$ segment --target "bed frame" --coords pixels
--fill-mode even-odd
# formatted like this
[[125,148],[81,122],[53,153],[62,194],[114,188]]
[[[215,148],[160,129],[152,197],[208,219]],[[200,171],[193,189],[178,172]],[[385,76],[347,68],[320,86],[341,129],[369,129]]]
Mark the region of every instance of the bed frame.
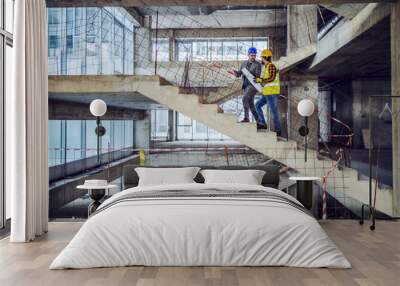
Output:
[[[279,182],[279,177],[280,171],[279,166],[270,164],[271,165],[251,166],[253,167],[243,166],[197,166],[203,169],[207,169],[230,170],[262,170],[266,172],[264,176],[262,181],[262,185],[267,187],[278,188]],[[133,170],[137,167],[157,168],[163,168],[186,167],[184,166],[174,166],[170,165],[162,166],[150,166],[128,165],[123,166],[123,190],[134,187],[138,186],[139,179],[138,174]],[[195,182],[200,183],[204,183],[204,178],[199,172],[195,178]]]

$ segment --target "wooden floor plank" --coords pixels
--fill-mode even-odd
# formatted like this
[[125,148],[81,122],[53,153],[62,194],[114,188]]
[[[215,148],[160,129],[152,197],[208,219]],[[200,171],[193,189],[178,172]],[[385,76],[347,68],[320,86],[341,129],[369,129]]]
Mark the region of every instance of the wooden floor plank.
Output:
[[26,285],[33,286],[69,286],[114,285],[153,286],[264,286],[270,285],[277,286],[290,285],[319,286],[323,285],[330,286],[338,285],[355,286],[398,286],[398,273],[400,273],[400,226],[399,222],[382,221],[378,222],[376,231],[371,232],[367,225],[361,226],[355,221],[347,220],[321,221],[322,226],[331,238],[344,253],[352,264],[353,269],[314,269],[278,267],[127,267],[73,270],[50,271],[48,267],[57,254],[64,248],[81,226],[83,222],[51,222],[49,233],[33,242],[26,244],[10,244],[7,239],[0,240],[0,286]]

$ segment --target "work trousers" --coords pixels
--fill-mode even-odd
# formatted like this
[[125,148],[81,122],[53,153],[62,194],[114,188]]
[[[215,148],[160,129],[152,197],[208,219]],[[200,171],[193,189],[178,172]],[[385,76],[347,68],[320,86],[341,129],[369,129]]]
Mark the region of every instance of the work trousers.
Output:
[[278,99],[278,94],[273,94],[275,95],[263,96],[257,101],[257,102],[255,106],[261,123],[265,125],[266,124],[266,120],[265,120],[262,108],[267,103],[271,112],[274,124],[275,130],[277,132],[281,132],[281,126],[278,109],[277,103]]
[[254,103],[254,98],[257,92],[257,91],[252,85],[248,85],[244,90],[243,100],[244,116],[245,119],[249,119],[249,110],[251,110],[253,116],[257,123],[259,121],[259,117],[256,110]]

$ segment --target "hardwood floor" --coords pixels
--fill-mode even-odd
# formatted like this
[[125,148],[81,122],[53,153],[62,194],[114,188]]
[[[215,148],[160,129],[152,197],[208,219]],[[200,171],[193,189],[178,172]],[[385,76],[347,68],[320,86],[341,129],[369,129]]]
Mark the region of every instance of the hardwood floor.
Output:
[[334,269],[310,269],[279,267],[134,267],[91,269],[85,270],[48,270],[49,264],[75,234],[82,224],[81,222],[50,222],[50,231],[46,236],[28,244],[10,244],[7,238],[0,241],[0,285],[5,286],[30,285],[76,286],[101,285],[172,286],[190,285],[207,286],[221,285],[232,286],[293,285],[359,285],[363,286],[378,285],[387,286],[400,284],[400,222],[378,221],[376,232],[371,232],[367,225],[359,226],[357,221],[334,221],[320,222],[331,238],[344,253],[352,264],[353,268],[348,270]]

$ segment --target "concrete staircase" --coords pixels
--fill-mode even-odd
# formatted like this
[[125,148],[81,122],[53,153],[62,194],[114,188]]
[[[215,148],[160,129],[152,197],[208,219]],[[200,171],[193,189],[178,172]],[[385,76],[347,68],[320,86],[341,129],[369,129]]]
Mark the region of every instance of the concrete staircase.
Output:
[[[361,202],[368,203],[369,180],[359,180],[358,172],[350,168],[342,168],[332,167],[336,164],[333,160],[326,158],[321,158],[317,151],[309,149],[307,162],[304,161],[304,150],[294,141],[283,141],[278,139],[275,132],[257,132],[255,123],[238,123],[238,118],[233,114],[218,113],[218,104],[201,104],[196,94],[180,94],[179,88],[168,84],[167,82],[158,80],[141,82],[138,86],[137,91],[147,97],[169,108],[177,111],[208,126],[257,151],[287,166],[297,170],[303,175],[323,177],[333,169],[327,179],[327,189],[330,194],[347,205],[351,203],[348,198],[346,203],[343,199],[349,196]],[[378,189],[377,196],[377,209],[387,214],[392,215],[392,194],[391,190],[383,189]]]
[[241,89],[242,84],[240,80],[239,82],[239,86],[235,86],[233,87],[227,88],[224,90],[212,92],[206,96],[202,97],[201,102],[201,103],[208,104],[215,104],[213,103],[221,104],[233,98],[241,95],[242,93],[242,87]]

